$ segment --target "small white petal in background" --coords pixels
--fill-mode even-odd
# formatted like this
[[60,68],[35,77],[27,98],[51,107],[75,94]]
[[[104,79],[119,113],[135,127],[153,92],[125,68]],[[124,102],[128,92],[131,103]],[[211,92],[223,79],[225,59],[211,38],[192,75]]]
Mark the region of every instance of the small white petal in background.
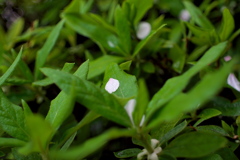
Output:
[[137,38],[141,39],[141,40],[147,37],[149,34],[151,30],[151,25],[147,22],[140,22],[138,26],[137,33]]
[[189,21],[191,16],[190,17],[190,13],[185,9],[184,9],[182,10],[181,11],[179,17],[182,21]]
[[119,81],[113,78],[110,78],[108,82],[106,83],[105,90],[110,93],[112,93],[116,91],[119,87],[120,85]]
[[[234,74],[235,73],[230,73],[227,79],[227,84],[234,88],[236,90],[240,92],[240,83]],[[230,56],[225,56],[224,59],[226,62],[231,60],[233,58]]]
[[224,59],[226,62],[231,60],[233,58],[230,56],[225,56]]
[[143,115],[141,121],[139,125],[141,127],[143,124],[145,120],[145,115]]
[[229,85],[238,91],[240,91],[240,83],[233,73],[230,73],[227,80],[228,85]]
[[124,107],[125,110],[127,111],[128,115],[129,116],[132,123],[134,126],[133,116],[132,116],[134,109],[136,105],[136,100],[135,99],[131,99],[131,101],[130,99]]

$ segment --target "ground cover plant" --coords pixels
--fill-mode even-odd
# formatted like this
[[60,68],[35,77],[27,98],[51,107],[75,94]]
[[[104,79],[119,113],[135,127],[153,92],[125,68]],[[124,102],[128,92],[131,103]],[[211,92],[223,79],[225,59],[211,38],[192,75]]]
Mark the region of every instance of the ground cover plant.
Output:
[[205,1],[176,0],[85,0],[5,1],[0,1],[2,17],[0,21],[0,70],[1,74],[0,81],[1,88],[0,95],[0,159],[33,160],[68,160],[91,159],[168,160],[185,159],[206,160],[210,159],[223,160],[237,160],[239,155],[240,113],[239,51],[240,33],[239,24],[237,20],[240,10],[239,2],[234,0]]

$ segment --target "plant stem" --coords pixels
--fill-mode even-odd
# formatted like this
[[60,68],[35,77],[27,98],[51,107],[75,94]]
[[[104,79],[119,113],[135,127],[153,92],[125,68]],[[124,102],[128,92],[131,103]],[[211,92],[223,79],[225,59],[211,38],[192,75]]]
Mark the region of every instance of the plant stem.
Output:
[[148,134],[141,132],[139,129],[139,136],[140,134],[139,140],[143,143],[144,147],[148,152],[149,154],[150,152],[150,154],[154,152],[153,147],[152,149],[151,145],[148,140],[147,135]]

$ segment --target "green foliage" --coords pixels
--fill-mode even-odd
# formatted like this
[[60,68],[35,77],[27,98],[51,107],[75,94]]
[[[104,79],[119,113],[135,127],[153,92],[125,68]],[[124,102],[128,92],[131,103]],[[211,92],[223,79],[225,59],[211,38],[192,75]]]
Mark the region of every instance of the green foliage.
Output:
[[39,79],[40,70],[39,69],[43,66],[46,61],[48,55],[52,49],[54,45],[55,44],[62,27],[64,23],[64,21],[60,21],[58,25],[53,29],[44,45],[38,52],[37,54],[35,68],[35,79]]
[[[63,0],[59,3],[55,0],[43,2],[24,2],[20,4],[12,0],[10,4],[4,0],[0,5],[2,15],[0,30],[0,83],[1,87],[0,96],[0,159],[31,160],[29,159],[58,160],[96,159],[169,160],[238,159],[236,152],[239,148],[240,133],[239,82],[239,37],[240,31],[237,20],[240,11],[239,2],[233,0],[227,1],[214,1],[206,0],[201,2],[172,0],[127,0],[123,1],[101,0],[75,0],[71,1]],[[26,14],[16,14],[24,16],[16,19],[13,23],[4,18],[5,11],[14,6],[10,5],[18,5],[27,13],[32,13],[42,15],[37,21],[31,22],[35,17],[29,19]],[[27,11],[27,5],[33,11]],[[139,34],[145,35],[140,38]]]
[[[130,126],[130,122],[128,117],[125,111],[115,98],[104,90],[99,88],[92,83],[83,79],[77,77],[70,74],[55,70],[51,69],[42,69],[45,75],[46,75],[51,79],[63,90],[67,93],[71,90],[73,89],[73,93],[74,91],[76,95],[76,100],[80,103],[103,116],[112,120],[125,126]],[[74,86],[74,88],[71,87]]]
[[165,152],[167,152],[177,157],[185,157],[192,158],[204,156],[213,152],[217,150],[220,146],[222,147],[226,145],[227,144],[227,140],[224,138],[220,136],[218,136],[214,134],[205,133],[197,132],[189,132],[191,133],[187,133],[180,136],[175,139],[166,147]]
[[25,120],[24,115],[22,108],[12,103],[7,99],[2,91],[0,93],[0,116],[1,122],[0,120],[0,125],[3,130],[4,131],[13,137],[24,141],[28,140],[28,134],[26,130]]

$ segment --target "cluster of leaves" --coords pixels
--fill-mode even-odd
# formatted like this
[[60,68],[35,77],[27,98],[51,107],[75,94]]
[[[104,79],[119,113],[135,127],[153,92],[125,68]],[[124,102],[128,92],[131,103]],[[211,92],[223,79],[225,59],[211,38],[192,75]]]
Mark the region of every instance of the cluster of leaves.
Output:
[[[238,50],[234,43],[239,40],[240,29],[235,31],[234,8],[231,8],[230,2],[205,0],[198,6],[191,1],[182,1],[126,0],[122,2],[107,0],[74,0],[60,13],[61,20],[54,26],[41,27],[37,21],[27,30],[23,33],[24,19],[17,19],[10,27],[7,32],[0,26],[0,52],[1,56],[0,65],[1,73],[0,84],[2,88],[0,92],[0,157],[7,159],[25,160],[30,159],[64,159],[68,160],[87,159],[106,159],[103,147],[114,139],[131,138],[132,144],[120,144],[117,149],[113,149],[115,157],[122,159],[144,159],[155,160],[154,155],[163,160],[173,160],[178,158],[203,160],[208,159],[238,159],[234,152],[239,148],[240,120],[239,92],[226,83],[229,73],[238,72],[239,67],[235,57]],[[137,34],[139,25],[144,18],[151,25],[150,32],[145,38],[139,38]],[[113,93],[109,93],[104,87],[109,83],[109,79],[116,79],[120,84]],[[191,17],[189,21],[182,21],[175,17],[184,9],[188,12]],[[227,62],[222,58],[231,54],[232,60]],[[52,95],[55,91],[54,84],[62,90]],[[159,11],[165,10],[166,14],[158,15]],[[168,17],[166,13],[171,13],[175,18]],[[152,140],[157,140],[157,144],[153,146]],[[220,17],[220,21],[212,22]]]

